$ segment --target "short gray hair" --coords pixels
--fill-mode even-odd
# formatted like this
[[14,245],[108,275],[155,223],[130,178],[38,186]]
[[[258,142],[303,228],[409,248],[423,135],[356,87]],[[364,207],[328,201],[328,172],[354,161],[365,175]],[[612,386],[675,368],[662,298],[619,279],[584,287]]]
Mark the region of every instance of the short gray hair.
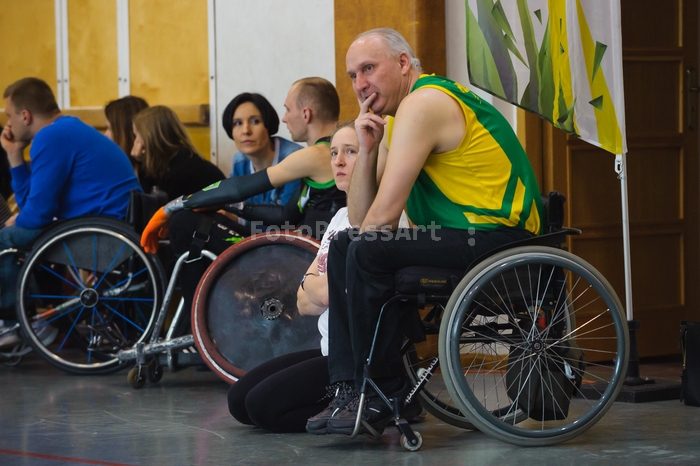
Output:
[[355,38],[355,41],[361,38],[372,35],[377,35],[381,37],[386,45],[387,54],[391,57],[395,57],[404,52],[409,56],[411,67],[420,72],[422,72],[420,61],[414,54],[410,46],[403,36],[400,33],[393,29],[387,28],[377,28],[362,33]]

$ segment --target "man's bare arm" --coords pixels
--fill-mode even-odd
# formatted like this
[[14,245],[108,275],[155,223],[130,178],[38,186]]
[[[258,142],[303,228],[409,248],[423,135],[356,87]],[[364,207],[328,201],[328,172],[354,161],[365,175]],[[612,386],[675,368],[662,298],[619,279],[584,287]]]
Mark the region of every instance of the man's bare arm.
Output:
[[333,178],[330,161],[330,151],[328,147],[324,145],[315,145],[301,149],[290,154],[283,160],[277,164],[267,168],[268,175],[271,183],[274,187],[278,187],[295,180],[307,177],[317,182],[327,182]]
[[[382,141],[386,136],[384,129],[386,122],[379,116],[368,111],[377,94],[373,94],[360,104],[360,112],[355,122],[355,127],[358,137],[359,149],[347,195],[348,217],[352,227],[358,227],[362,224],[365,217],[376,196],[378,189],[378,168]],[[385,158],[381,156],[382,162]]]
[[458,104],[450,97],[440,91],[432,89],[421,89],[405,98],[398,110],[393,125],[391,145],[387,155],[386,164],[376,196],[362,224],[361,231],[374,230],[388,225],[393,229],[397,228],[401,214],[413,185],[428,157],[432,153],[440,153],[455,149],[461,141],[465,130],[465,121]]

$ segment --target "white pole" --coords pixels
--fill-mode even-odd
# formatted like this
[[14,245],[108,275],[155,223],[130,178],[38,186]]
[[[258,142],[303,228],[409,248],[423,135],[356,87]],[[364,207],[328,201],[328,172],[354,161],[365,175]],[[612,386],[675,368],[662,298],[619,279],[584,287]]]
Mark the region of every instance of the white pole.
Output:
[[627,180],[626,170],[627,166],[626,153],[616,155],[615,164],[615,170],[621,183],[622,213],[623,241],[624,267],[625,275],[625,291],[627,318],[628,322],[633,320],[632,288],[631,275],[630,244],[629,218],[628,211],[628,203]]
[[118,94],[120,98],[131,94],[130,83],[130,41],[129,18],[129,0],[117,0],[116,4],[117,12],[117,34],[118,56]]

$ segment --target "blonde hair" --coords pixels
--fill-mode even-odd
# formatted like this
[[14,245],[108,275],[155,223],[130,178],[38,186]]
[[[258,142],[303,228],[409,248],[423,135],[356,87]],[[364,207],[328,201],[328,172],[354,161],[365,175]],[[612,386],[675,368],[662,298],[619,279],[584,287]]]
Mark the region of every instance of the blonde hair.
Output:
[[168,171],[170,160],[183,148],[188,150],[192,156],[201,157],[191,140],[185,128],[173,110],[165,106],[153,106],[140,111],[134,118],[133,123],[136,130],[144,141],[145,156],[143,165],[147,176],[159,179]]
[[331,142],[336,133],[337,133],[342,129],[349,127],[351,127],[354,129],[355,120],[347,120],[349,121],[341,122],[343,123],[337,122],[335,125],[329,137]]

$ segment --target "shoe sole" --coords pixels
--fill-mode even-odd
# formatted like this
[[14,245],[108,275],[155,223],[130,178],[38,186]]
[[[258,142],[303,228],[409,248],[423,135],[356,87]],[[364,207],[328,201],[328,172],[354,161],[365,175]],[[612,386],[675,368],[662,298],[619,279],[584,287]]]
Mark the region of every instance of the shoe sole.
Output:
[[[351,427],[340,426],[335,428],[329,423],[327,429],[330,434],[338,434],[342,435],[351,436],[354,430],[355,422],[354,420]],[[374,430],[376,430],[380,434],[382,434],[387,425],[394,420],[393,415],[388,418],[377,421],[374,425],[370,424]],[[361,422],[358,435],[363,434],[371,434]]]
[[330,433],[327,426],[324,428],[312,429],[307,426],[306,425],[306,429],[307,433],[314,435],[326,435]]

